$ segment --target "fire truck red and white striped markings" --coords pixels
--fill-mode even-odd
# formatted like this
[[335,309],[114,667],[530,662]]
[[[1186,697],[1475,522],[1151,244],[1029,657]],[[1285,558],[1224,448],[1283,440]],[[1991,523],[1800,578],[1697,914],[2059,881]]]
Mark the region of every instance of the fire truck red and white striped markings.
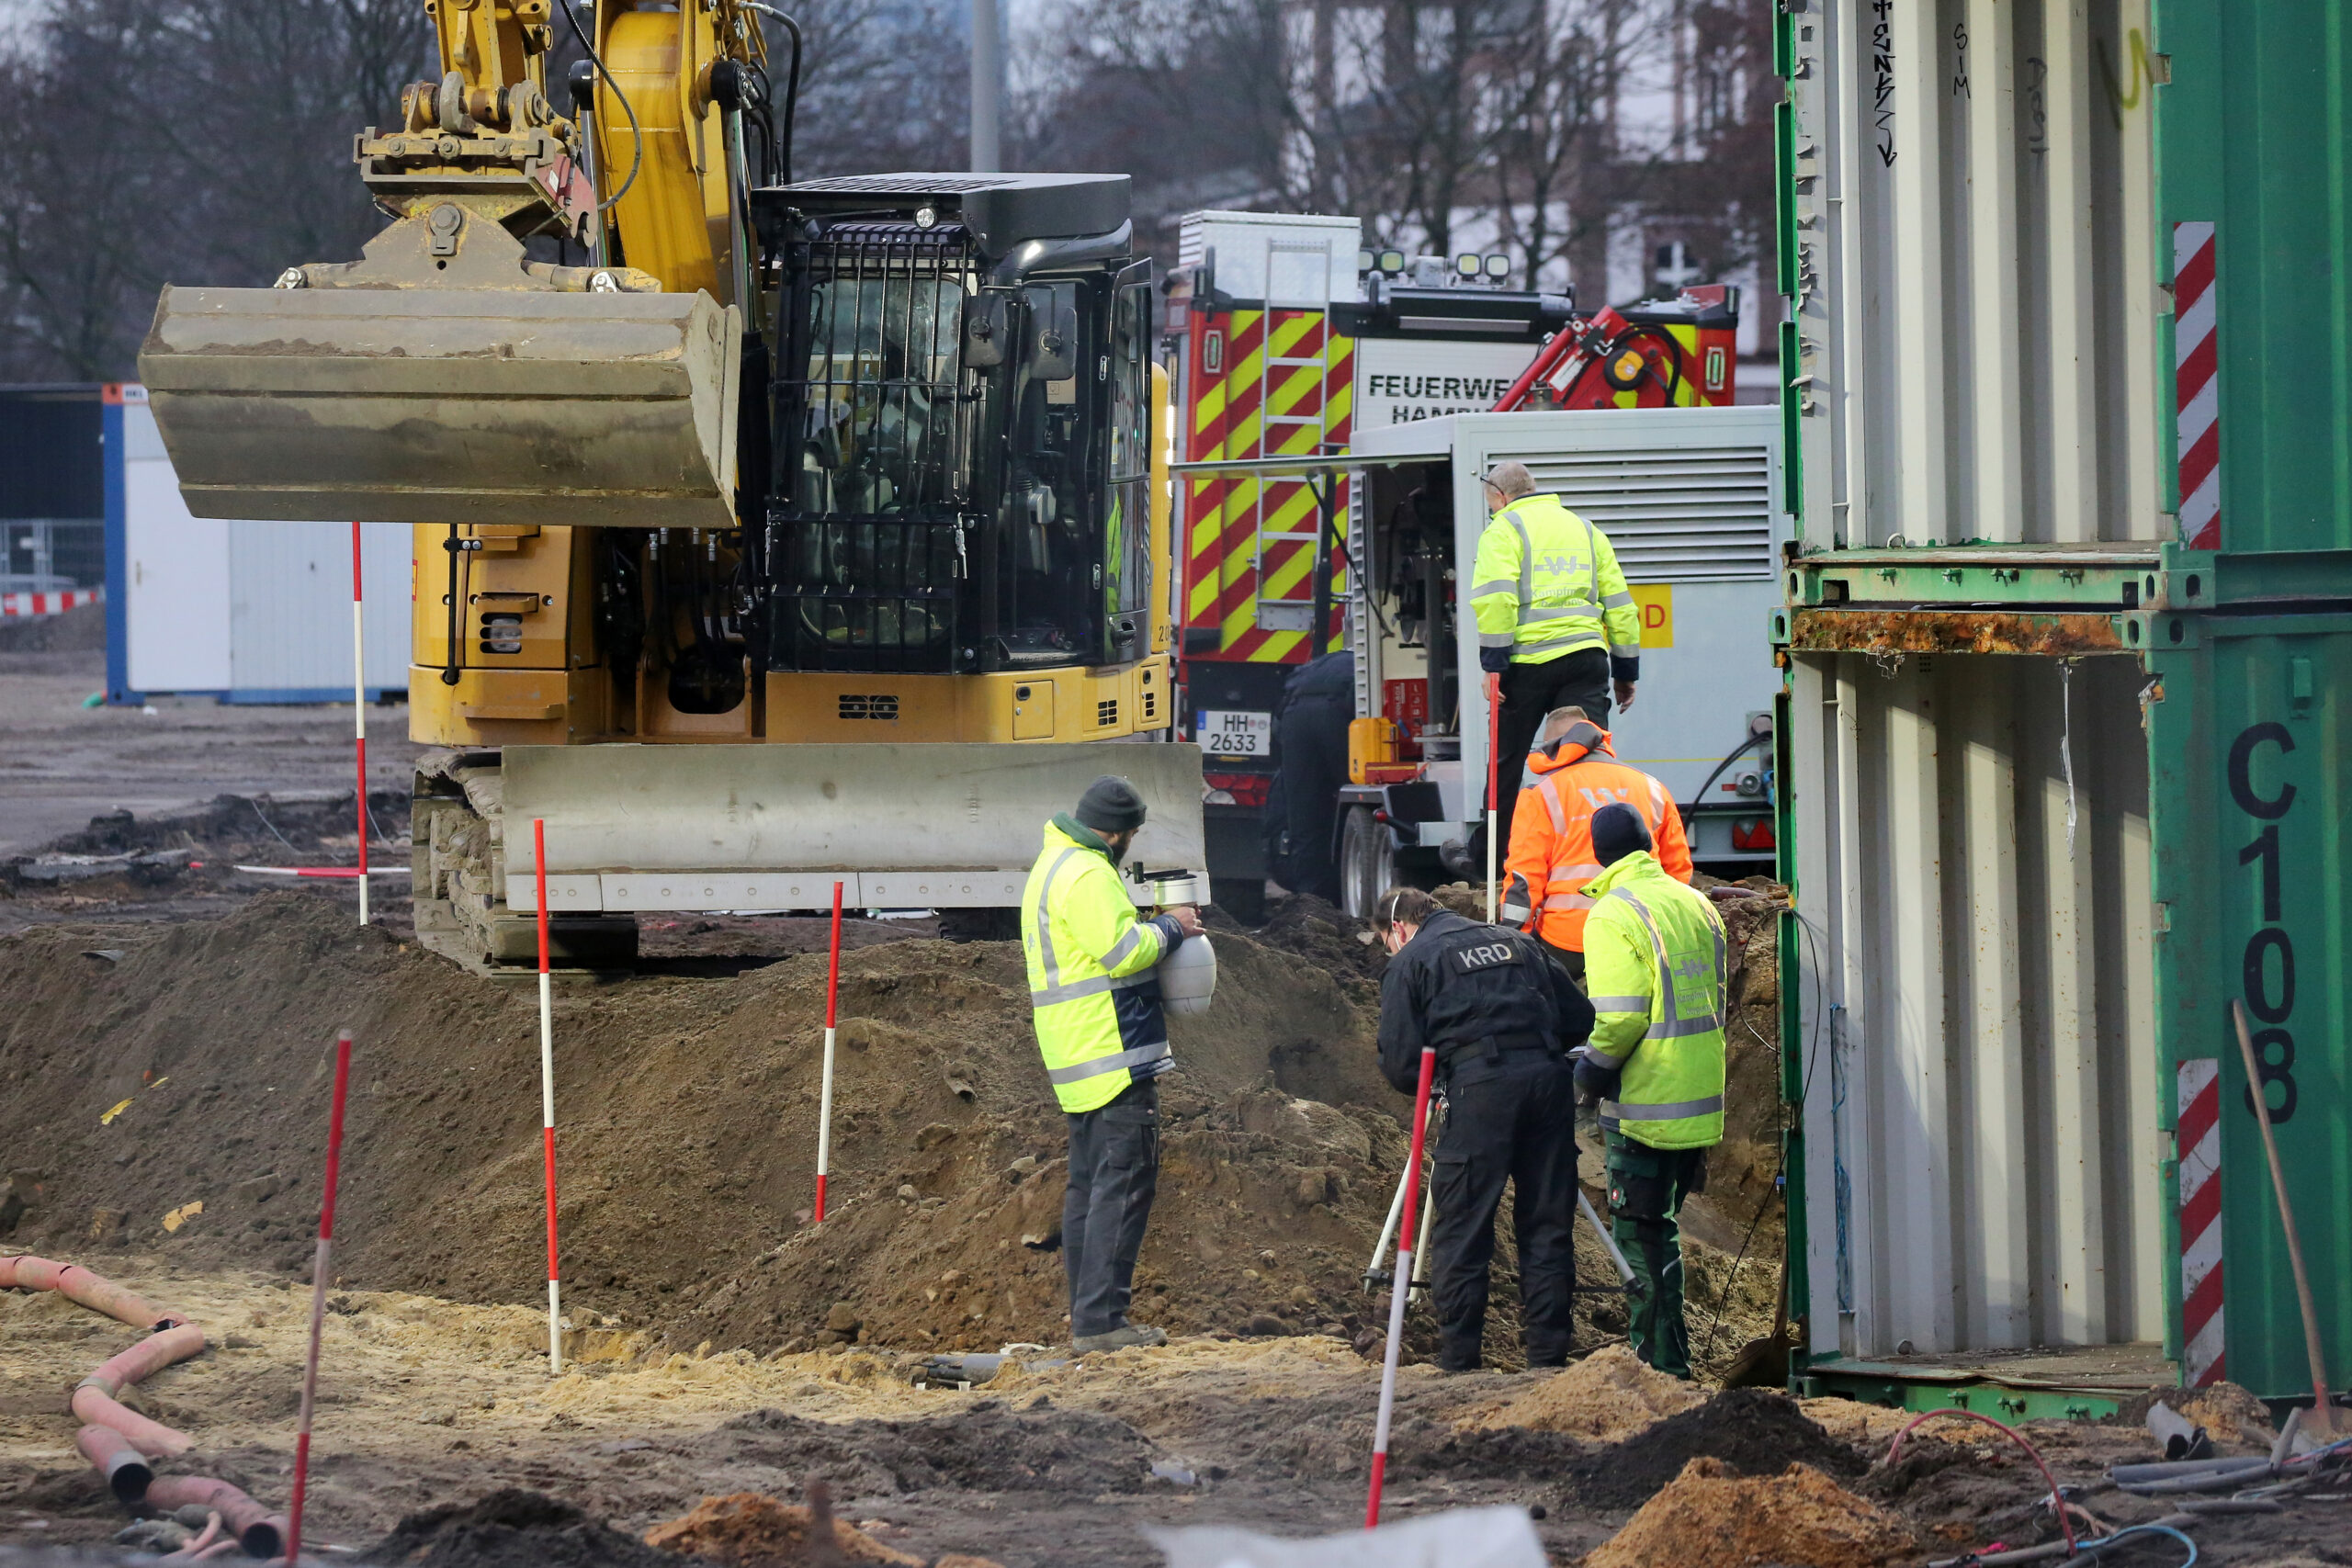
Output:
[[2183,1316],[2183,1372],[2189,1386],[2203,1386],[2225,1377],[2219,1066],[2217,1057],[2181,1060],[2177,1071],[2178,1111],[2177,1122]]
[[2218,549],[2221,497],[2215,226],[2210,221],[2176,222],[2174,270],[2177,462],[2180,531],[2190,548]]
[[103,596],[101,590],[73,590],[65,591],[0,594],[0,616],[36,616],[52,615],[100,602]]

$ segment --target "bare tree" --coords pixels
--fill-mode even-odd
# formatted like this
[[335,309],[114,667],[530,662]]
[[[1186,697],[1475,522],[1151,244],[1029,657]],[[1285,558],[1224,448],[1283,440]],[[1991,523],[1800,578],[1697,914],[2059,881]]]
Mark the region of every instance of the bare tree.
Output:
[[[1598,272],[1609,213],[1640,196],[1653,168],[1678,149],[1627,146],[1617,132],[1625,97],[1657,88],[1640,75],[1684,0],[1072,0],[1060,81],[1034,112],[1037,151],[1083,151],[1117,157],[1141,180],[1159,172],[1170,148],[1193,155],[1191,191],[1200,190],[1204,166],[1230,170],[1223,185],[1256,190],[1255,204],[1355,214],[1370,241],[1446,254],[1459,242],[1512,249],[1531,278],[1574,254],[1578,273]],[[1107,129],[1095,107],[1113,100],[1125,107],[1125,125]]]
[[[163,284],[262,285],[290,263],[350,258],[383,223],[351,162],[354,133],[395,120],[403,86],[435,74],[435,43],[423,0],[55,0],[0,49],[0,379],[128,378]],[[807,0],[796,8],[807,38],[795,173],[806,175],[963,164],[967,36],[956,0]],[[559,17],[549,71],[552,97],[568,104],[560,84],[579,50]],[[782,29],[770,25],[779,96],[785,87]]]

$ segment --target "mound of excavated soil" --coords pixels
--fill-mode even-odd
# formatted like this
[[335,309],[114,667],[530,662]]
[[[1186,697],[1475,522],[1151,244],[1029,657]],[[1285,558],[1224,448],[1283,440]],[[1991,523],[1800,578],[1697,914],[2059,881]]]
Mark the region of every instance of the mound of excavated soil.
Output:
[[360,1559],[373,1564],[413,1564],[419,1568],[676,1568],[676,1559],[582,1513],[578,1508],[540,1494],[513,1488],[497,1491],[473,1503],[445,1506],[404,1517],[390,1534]]
[[[1018,945],[903,939],[844,955],[829,1219],[809,1222],[825,992],[824,955],[800,953],[744,972],[559,983],[554,1013],[564,1303],[582,1326],[650,1331],[671,1348],[796,1348],[863,1341],[910,1349],[978,1349],[1067,1338],[1058,1229],[1067,1132],[1037,1059]],[[45,925],[0,941],[0,1142],[30,1200],[6,1243],[83,1256],[107,1247],[155,1247],[188,1260],[308,1269],[336,1027],[356,1037],[336,1257],[340,1283],[488,1302],[532,1301],[545,1274],[535,991],[471,976],[320,898],[264,893],[220,919],[164,925]],[[1139,1269],[1136,1318],[1178,1332],[1359,1334],[1378,1327],[1382,1301],[1360,1283],[1405,1153],[1404,1100],[1377,1077],[1367,1012],[1317,963],[1224,933],[1216,1004],[1171,1026],[1180,1071],[1162,1080],[1163,1175]],[[1505,1218],[1487,1346],[1492,1363],[1517,1365],[1515,1264]],[[1693,1303],[1711,1303],[1727,1258],[1691,1247]],[[1621,1303],[1582,1296],[1585,1342],[1623,1327]],[[1724,1330],[1730,1346],[1755,1330],[1745,1290]],[[1579,1273],[1597,1283],[1607,1266],[1582,1238]],[[1408,1349],[1433,1333],[1427,1305],[1414,1310]],[[163,1217],[200,1201],[204,1209],[167,1235]]]
[[832,1551],[820,1551],[814,1510],[755,1493],[739,1493],[721,1497],[707,1497],[687,1516],[654,1527],[644,1538],[649,1546],[721,1562],[732,1568],[786,1568],[798,1564],[865,1562],[923,1568],[923,1559],[893,1550],[842,1520],[830,1519]]
[[1613,1537],[1583,1559],[1584,1568],[1650,1568],[1668,1562],[1679,1568],[1750,1568],[1762,1563],[1795,1568],[1867,1568],[1912,1552],[1917,1543],[1905,1520],[1845,1490],[1818,1470],[1800,1462],[1767,1478],[1741,1479],[1721,1460],[1695,1458]]
[[1610,1345],[1506,1402],[1469,1413],[1460,1424],[1465,1428],[1496,1429],[1515,1427],[1566,1434],[1596,1440],[1615,1440],[1703,1402],[1705,1395],[1694,1384],[1648,1368],[1623,1344]]
[[[1063,1334],[1060,1258],[1046,1249],[1058,1214],[1064,1131],[1035,1052],[1017,946],[908,941],[857,951],[844,958],[831,1219],[819,1235],[802,1222],[811,1198],[825,961],[805,954],[727,978],[661,977],[559,987],[555,1027],[566,1305],[725,1345],[773,1346],[820,1335],[973,1348]],[[214,1260],[307,1265],[334,1029],[348,1024],[356,1039],[337,1263],[344,1282],[492,1301],[529,1300],[543,1272],[536,1003],[530,989],[478,980],[319,901],[273,894],[220,920],[164,927],[43,927],[0,942],[0,1143],[34,1168],[36,1200],[10,1240],[80,1253],[96,1237]],[[1355,1011],[1327,974],[1241,938],[1226,937],[1218,1004],[1173,1028],[1182,1073],[1164,1080],[1165,1170],[1141,1271],[1146,1314],[1175,1331],[1348,1323],[1364,1308],[1358,1280],[1402,1155],[1401,1100],[1380,1081]],[[205,1211],[166,1237],[164,1213],[201,1199]]]
[[1213,931],[1246,933],[1252,941],[1306,960],[1315,967],[1342,981],[1352,998],[1377,1006],[1379,980],[1386,966],[1387,953],[1371,924],[1348,916],[1336,906],[1313,895],[1295,895],[1269,902],[1263,923],[1247,929],[1213,907],[1208,919]]
[[1731,1390],[1643,1429],[1603,1455],[1579,1464],[1571,1471],[1578,1500],[1601,1507],[1632,1506],[1651,1495],[1701,1458],[1726,1467],[1723,1473],[1769,1477],[1797,1462],[1845,1476],[1860,1476],[1868,1464],[1855,1450],[1831,1438],[1786,1395],[1764,1389]]

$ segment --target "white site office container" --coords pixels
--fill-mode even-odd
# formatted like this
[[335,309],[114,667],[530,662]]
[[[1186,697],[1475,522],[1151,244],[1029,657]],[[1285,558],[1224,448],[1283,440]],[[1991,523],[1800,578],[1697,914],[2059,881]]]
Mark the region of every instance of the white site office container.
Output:
[[[2166,1105],[2154,1036],[2149,784],[2140,663],[2084,642],[2077,656],[1905,651],[1901,581],[1909,548],[1987,543],[2072,548],[2075,576],[2177,536],[2162,473],[2159,254],[2153,186],[2148,7],[1815,0],[1791,12],[1796,351],[1791,394],[1802,469],[1802,550],[1871,551],[1823,604],[1884,598],[1889,617],[1879,651],[1792,651],[1788,766],[1800,937],[1792,940],[1804,1156],[1802,1225],[1810,1354],[1863,1361],[2092,1347],[2165,1376]],[[2019,561],[2063,586],[2069,561]],[[1822,593],[1820,576],[1790,573],[1789,592]],[[1972,604],[1920,609],[1921,625]]]
[[1201,211],[1186,214],[1180,226],[1178,265],[1197,267],[1214,254],[1214,285],[1218,291],[1236,299],[1281,307],[1321,309],[1332,301],[1356,299],[1361,224],[1356,218],[1227,211]]
[[2150,405],[2172,367],[2159,365],[2146,0],[2109,6],[1953,5],[1950,0],[1819,0],[1792,12],[1798,404],[1807,548],[1981,541],[2064,543],[2170,537]]
[[[106,404],[109,702],[134,703],[156,694],[209,694],[237,703],[349,702],[353,688],[351,538],[348,525],[200,519],[189,514],[141,386],[108,388]],[[367,687],[373,697],[407,688],[412,592],[411,530],[406,525],[369,524],[362,527]]]
[[[1465,584],[1487,516],[1477,482],[1492,463],[1513,458],[1528,465],[1539,491],[1554,493],[1609,535],[1628,582],[1668,611],[1672,646],[1645,645],[1634,706],[1611,719],[1612,737],[1620,760],[1658,776],[1685,806],[1719,803],[1696,798],[1709,774],[1771,711],[1779,682],[1770,643],[1770,614],[1781,603],[1774,565],[1790,524],[1781,509],[1781,412],[1772,406],[1462,414],[1360,432],[1348,458],[1351,468],[1450,457],[1457,581]],[[1461,761],[1430,763],[1449,821],[1422,825],[1423,842],[1442,843],[1483,814],[1487,724],[1474,618],[1459,605],[1453,655],[1463,674]],[[1379,713],[1383,680],[1423,674],[1424,667],[1387,669],[1392,658],[1360,596],[1350,604],[1360,712]],[[1351,486],[1351,559],[1366,559],[1363,500],[1368,487]]]

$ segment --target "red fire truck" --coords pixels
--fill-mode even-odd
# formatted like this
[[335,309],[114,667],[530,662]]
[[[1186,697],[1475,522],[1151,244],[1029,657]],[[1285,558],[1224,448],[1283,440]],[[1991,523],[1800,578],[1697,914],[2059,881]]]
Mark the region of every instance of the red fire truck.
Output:
[[[1317,654],[1340,647],[1351,572],[1345,552],[1345,479],[1249,471],[1275,459],[1343,455],[1355,431],[1498,407],[1556,333],[1590,330],[1566,297],[1509,288],[1507,258],[1467,254],[1448,261],[1363,252],[1353,218],[1200,211],[1182,220],[1179,263],[1169,276],[1163,346],[1174,378],[1177,461],[1235,467],[1190,470],[1176,479],[1179,726],[1204,749],[1208,863],[1216,901],[1250,919],[1266,875],[1264,808],[1273,779],[1273,714],[1286,678]],[[1603,314],[1619,345],[1580,378],[1521,388],[1521,406],[1592,408],[1731,402],[1736,292],[1717,288]],[[1426,682],[1396,682],[1384,705],[1409,739],[1429,712]]]

